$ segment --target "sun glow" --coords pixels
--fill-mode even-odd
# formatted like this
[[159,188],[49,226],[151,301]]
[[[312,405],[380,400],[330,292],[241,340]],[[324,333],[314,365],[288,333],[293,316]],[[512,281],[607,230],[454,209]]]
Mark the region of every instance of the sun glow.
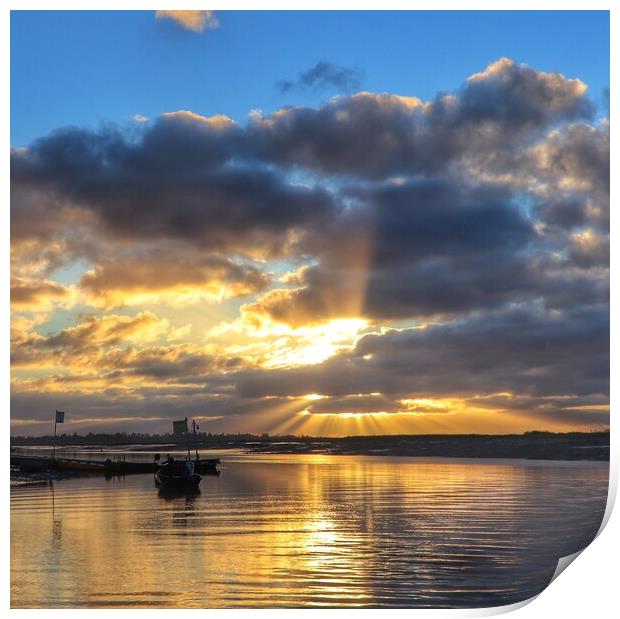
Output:
[[302,397],[307,400],[314,401],[322,399],[325,399],[327,396],[322,395],[314,393],[310,394],[308,394]]
[[530,429],[527,420],[520,419],[518,415],[505,409],[498,400],[512,398],[514,394],[506,392],[474,396],[468,399],[456,398],[404,398],[390,403],[389,399],[376,401],[377,408],[368,410],[364,401],[372,396],[380,398],[382,394],[373,392],[368,394],[351,394],[350,398],[360,398],[359,411],[353,401],[343,405],[343,398],[337,398],[332,409],[330,405],[331,395],[312,393],[293,400],[299,407],[293,417],[282,422],[276,430],[281,433],[298,433],[321,436],[404,434],[467,433],[475,432],[480,425],[486,427],[490,433],[506,433],[517,427],[520,432]]
[[226,345],[228,352],[241,356],[249,361],[266,368],[285,367],[318,364],[340,352],[352,349],[361,335],[368,332],[369,321],[359,318],[337,319],[314,325],[295,327],[286,324],[264,319],[256,324],[242,319],[231,323],[222,323],[211,330],[208,335],[209,341],[215,343],[219,340]]
[[268,367],[298,365],[312,365],[320,363],[339,352],[353,347],[360,332],[368,326],[367,320],[359,319],[339,319],[320,325],[293,329],[285,327],[286,333],[274,341],[267,354],[263,366]]

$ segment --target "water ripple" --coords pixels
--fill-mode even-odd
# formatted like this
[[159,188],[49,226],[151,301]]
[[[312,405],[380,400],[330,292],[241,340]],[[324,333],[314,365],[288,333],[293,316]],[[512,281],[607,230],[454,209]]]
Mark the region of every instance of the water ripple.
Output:
[[248,460],[236,455],[226,460],[221,477],[204,477],[199,496],[162,498],[147,474],[106,481],[98,477],[65,480],[46,486],[29,486],[11,489],[11,607],[464,607],[506,604],[530,597],[546,587],[559,557],[575,552],[589,543],[600,525],[606,503],[608,468],[603,463],[565,466],[561,463],[425,461],[404,458],[284,456],[260,456]]

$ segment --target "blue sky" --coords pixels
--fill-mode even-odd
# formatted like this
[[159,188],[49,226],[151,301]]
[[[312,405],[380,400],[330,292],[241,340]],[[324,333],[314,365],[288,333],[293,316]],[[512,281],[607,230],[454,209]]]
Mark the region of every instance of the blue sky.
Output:
[[456,89],[467,75],[484,69],[488,63],[504,55],[544,71],[559,71],[569,77],[577,76],[589,85],[591,98],[604,109],[603,90],[609,87],[609,17],[606,11],[508,11],[486,12],[425,11],[401,12],[287,12],[231,11],[217,12],[220,28],[195,34],[168,20],[156,20],[152,11],[13,11],[11,21],[11,145],[21,147],[56,128],[68,125],[95,127],[104,122],[127,122],[136,114],[152,117],[166,111],[188,109],[204,115],[225,114],[241,122],[254,107],[268,113],[284,105],[315,105],[338,93],[328,89],[281,93],[275,84],[280,80],[292,80],[321,60],[362,71],[361,88],[374,92],[390,92],[430,99],[439,91]]

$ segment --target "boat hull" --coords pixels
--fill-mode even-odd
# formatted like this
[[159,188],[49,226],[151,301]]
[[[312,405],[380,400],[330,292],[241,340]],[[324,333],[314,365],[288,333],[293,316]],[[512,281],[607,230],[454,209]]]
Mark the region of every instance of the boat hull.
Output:
[[154,477],[156,486],[168,489],[179,489],[183,490],[190,489],[197,489],[202,478],[198,473],[191,476],[179,476],[162,474],[158,471],[156,472]]
[[210,459],[198,460],[197,465],[197,473],[211,473],[217,471],[217,466],[220,462],[220,458],[214,458]]

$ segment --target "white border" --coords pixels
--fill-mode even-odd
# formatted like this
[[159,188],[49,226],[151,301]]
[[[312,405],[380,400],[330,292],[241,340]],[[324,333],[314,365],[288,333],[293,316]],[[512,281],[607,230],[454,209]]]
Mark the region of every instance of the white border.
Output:
[[[152,2],[129,0],[115,0],[83,2],[71,1],[14,0],[5,3],[0,14],[0,35],[3,93],[0,99],[3,121],[0,126],[4,145],[2,152],[3,220],[0,232],[4,261],[1,314],[5,343],[9,332],[9,172],[10,116],[9,112],[10,68],[10,9],[29,10],[87,9],[94,10],[174,8],[224,10],[258,9],[299,10],[513,10],[611,10],[611,75],[618,75],[619,46],[617,40],[619,12],[611,1],[589,0],[591,1],[529,0],[504,2],[489,0],[479,0],[472,2],[436,0],[432,1],[383,0],[380,4],[363,0],[321,0],[288,2],[268,0],[238,0],[203,2],[189,0],[182,2],[161,1],[154,7]],[[619,440],[612,421],[610,490],[602,534],[586,549],[576,562],[533,601],[509,606],[478,610],[365,610],[361,612],[375,616],[386,613],[436,617],[473,617],[500,614],[520,608],[520,617],[580,617],[589,616],[603,619],[615,615],[617,604],[615,592],[618,585],[615,567],[615,550],[620,547],[620,527],[617,514],[610,519],[611,509],[617,492]],[[176,616],[180,613],[208,613],[210,617],[251,616],[258,612],[271,616],[319,612],[323,615],[358,616],[359,610],[279,611],[246,610],[158,610],[158,616]],[[117,615],[117,610],[9,610],[9,583],[10,563],[7,543],[2,569],[4,584],[2,591],[2,609],[8,614],[19,613],[27,618],[43,614],[59,617],[66,613]],[[618,334],[613,316],[618,314],[617,286],[612,286],[611,308],[611,399],[612,409],[618,400],[617,367]],[[7,346],[2,358],[2,392],[7,412],[9,408],[9,358]],[[4,541],[9,540],[9,493],[5,491],[3,508]],[[618,169],[612,138],[611,203],[615,203],[616,189],[613,180]],[[617,272],[618,256],[616,245],[611,243],[611,273]],[[615,90],[611,88],[610,109],[617,114],[618,108]],[[616,236],[617,219],[612,211],[612,238]],[[9,415],[6,413],[5,423],[7,443],[9,435]],[[135,610],[131,613],[152,613],[152,610]]]

